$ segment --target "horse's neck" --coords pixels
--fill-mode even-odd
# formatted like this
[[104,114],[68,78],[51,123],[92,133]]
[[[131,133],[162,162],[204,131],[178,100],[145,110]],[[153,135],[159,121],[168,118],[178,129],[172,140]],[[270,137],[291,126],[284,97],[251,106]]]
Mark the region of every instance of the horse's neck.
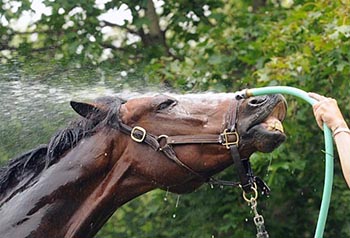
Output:
[[[123,144],[123,135],[118,136],[118,141],[107,139],[111,136],[105,136],[105,138],[103,133],[92,140],[93,145],[89,146],[89,142],[85,142],[82,146],[87,146],[91,149],[96,148],[100,148],[92,152],[96,156],[92,158],[79,158],[84,160],[87,168],[94,169],[85,174],[84,180],[88,184],[90,180],[93,185],[93,189],[87,189],[89,192],[69,220],[67,224],[65,237],[93,237],[108,219],[120,206],[134,198],[154,188],[154,186],[132,172],[132,161],[125,152],[125,147]],[[106,147],[101,150],[101,146]],[[98,182],[94,182],[95,178]],[[96,145],[98,142],[100,145]],[[82,148],[80,151],[84,151]]]
[[69,238],[83,237],[88,238],[93,236],[118,207],[137,196],[152,189],[151,185],[144,182],[142,178],[132,174],[131,165],[131,160],[123,155],[123,144],[118,137],[112,140],[105,132],[101,132],[84,139],[55,164],[46,169],[35,182],[14,196],[0,207],[0,233],[5,234],[9,237],[26,237],[33,234],[37,237],[43,237],[39,234],[45,234],[49,237],[62,237]]
[[122,156],[89,196],[85,200],[74,215],[70,219],[69,224],[69,228],[67,233],[67,237],[92,237],[115,211],[126,202],[154,188],[155,187],[142,179],[142,178],[132,174],[131,165],[130,160]]

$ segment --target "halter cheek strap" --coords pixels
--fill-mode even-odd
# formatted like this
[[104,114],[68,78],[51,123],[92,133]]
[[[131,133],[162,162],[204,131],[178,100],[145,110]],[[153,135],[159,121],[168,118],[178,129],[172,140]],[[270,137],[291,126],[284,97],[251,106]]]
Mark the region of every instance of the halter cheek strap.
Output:
[[[239,148],[239,141],[237,138],[237,143],[234,143],[226,145],[227,149],[229,149],[231,157],[234,163],[234,166],[238,175],[240,181],[239,185],[245,193],[253,192],[253,188],[257,186],[262,192],[262,193],[267,195],[270,194],[270,189],[268,186],[260,177],[254,176],[249,159],[250,158],[244,158],[242,159],[239,153],[238,146]],[[240,108],[241,100],[237,100],[235,105],[231,106],[230,112],[231,111],[235,113],[228,113],[228,126],[229,130],[225,130],[227,134],[236,134],[238,139],[239,138],[237,130],[238,114]]]
[[[238,148],[239,146],[240,138],[236,129],[238,112],[240,105],[240,101],[233,101],[228,112],[226,122],[226,128],[222,133],[218,134],[181,135],[174,135],[170,136],[166,135],[155,136],[149,133],[143,128],[139,126],[131,127],[123,123],[119,118],[114,122],[110,123],[110,126],[130,136],[132,140],[138,143],[144,143],[150,146],[153,150],[162,152],[166,157],[203,181],[214,185],[233,186],[238,186],[242,188],[245,193],[252,192],[256,184],[261,191],[265,194],[269,194],[270,190],[264,181],[258,177],[254,176],[250,165],[249,158],[241,159]],[[174,149],[173,146],[188,144],[220,144],[226,147],[229,151],[237,171],[240,182],[225,181],[216,179],[212,177],[207,178],[198,172],[195,171],[178,158]]]

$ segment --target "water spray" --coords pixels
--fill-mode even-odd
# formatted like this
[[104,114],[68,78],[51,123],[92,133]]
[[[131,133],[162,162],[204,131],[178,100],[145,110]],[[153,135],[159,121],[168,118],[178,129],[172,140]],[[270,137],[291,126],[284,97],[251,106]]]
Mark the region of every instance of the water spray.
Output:
[[[324,185],[321,205],[317,224],[315,233],[314,238],[322,238],[323,236],[325,226],[328,213],[331,195],[332,189],[333,178],[334,162],[333,142],[331,130],[324,123],[323,125],[325,144],[325,180]],[[304,91],[297,88],[285,86],[270,86],[272,87],[267,87],[248,89],[243,90],[235,93],[238,100],[248,98],[252,96],[257,96],[269,94],[287,94],[298,97],[313,105],[318,101],[308,96],[307,92]]]

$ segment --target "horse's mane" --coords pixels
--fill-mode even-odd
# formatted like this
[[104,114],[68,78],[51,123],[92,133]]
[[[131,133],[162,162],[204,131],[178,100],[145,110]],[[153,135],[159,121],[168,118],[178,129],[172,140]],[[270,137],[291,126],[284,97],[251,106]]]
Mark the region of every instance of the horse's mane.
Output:
[[[95,100],[95,103],[108,108],[108,112],[100,112],[92,118],[87,119],[83,117],[69,124],[68,127],[58,131],[50,140],[48,144],[40,145],[38,147],[10,160],[4,167],[0,168],[0,195],[8,189],[8,188],[13,187],[25,178],[34,178],[44,170],[57,162],[61,156],[69,150],[75,147],[81,139],[92,135],[100,128],[101,128],[107,124],[112,120],[117,120],[114,117],[118,116],[119,106],[126,101],[116,97],[102,97]],[[99,120],[94,120],[95,118],[99,118]]]

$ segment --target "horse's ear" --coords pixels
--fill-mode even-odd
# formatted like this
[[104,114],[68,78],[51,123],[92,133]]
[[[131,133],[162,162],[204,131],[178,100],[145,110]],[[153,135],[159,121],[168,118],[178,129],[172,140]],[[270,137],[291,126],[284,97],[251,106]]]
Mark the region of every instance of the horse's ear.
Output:
[[73,109],[80,115],[86,118],[90,118],[93,117],[93,116],[101,113],[101,109],[97,106],[93,104],[83,102],[71,101],[70,100],[70,104]]

